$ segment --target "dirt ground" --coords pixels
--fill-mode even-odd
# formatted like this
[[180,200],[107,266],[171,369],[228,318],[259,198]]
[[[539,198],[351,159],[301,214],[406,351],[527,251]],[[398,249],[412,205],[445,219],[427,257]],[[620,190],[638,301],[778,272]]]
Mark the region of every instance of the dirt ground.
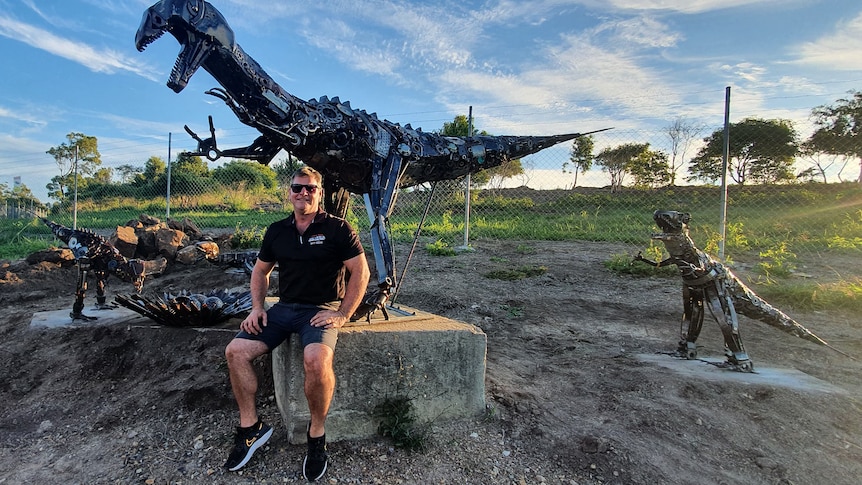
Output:
[[[601,264],[612,255],[632,250],[602,243],[489,241],[473,241],[474,252],[439,258],[418,250],[396,302],[479,326],[487,334],[486,413],[471,419],[435,423],[426,452],[409,452],[393,447],[385,438],[331,443],[326,483],[617,484],[858,484],[862,477],[862,363],[741,316],[742,338],[760,374],[745,382],[701,361],[678,361],[668,354],[676,348],[681,310],[680,283],[676,278],[642,278],[614,275]],[[76,270],[43,263],[5,262],[0,269],[0,484],[123,484],[300,483],[304,447],[288,444],[274,400],[271,381],[262,383],[259,398],[261,415],[277,429],[271,441],[240,474],[223,471],[236,419],[222,352],[233,331],[120,325],[30,330],[33,312],[72,308]],[[148,281],[144,291],[206,290],[244,286],[248,279],[207,262],[195,266],[171,268],[166,274]],[[842,312],[797,313],[784,309],[805,326],[843,350],[862,358],[862,320]],[[821,387],[794,387],[768,377],[766,369],[798,371],[823,382]],[[717,325],[707,320],[700,341],[702,357],[722,358],[722,342]],[[491,270],[541,265],[547,273],[514,282],[484,277]],[[109,293],[132,293],[131,286],[111,279]],[[262,376],[270,375],[266,359],[258,362]],[[691,372],[673,370],[661,362],[682,366]]]

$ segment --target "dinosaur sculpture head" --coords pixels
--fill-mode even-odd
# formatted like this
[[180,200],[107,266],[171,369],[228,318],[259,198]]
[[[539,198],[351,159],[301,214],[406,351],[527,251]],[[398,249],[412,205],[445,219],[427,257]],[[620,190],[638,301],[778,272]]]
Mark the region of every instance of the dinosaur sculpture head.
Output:
[[656,210],[653,215],[653,219],[658,226],[664,233],[675,234],[682,234],[687,232],[688,228],[688,224],[691,218],[690,214],[676,211]]
[[142,291],[145,277],[145,270],[144,263],[138,259],[130,259],[119,262],[109,261],[109,269],[117,276],[121,279],[132,283],[139,294]]
[[175,37],[182,47],[166,85],[177,93],[184,89],[191,78],[215,48],[222,47],[232,50],[235,45],[234,34],[221,13],[208,2],[201,0],[161,0],[147,9],[136,33],[135,45],[138,51],[143,51],[151,43],[168,31]]

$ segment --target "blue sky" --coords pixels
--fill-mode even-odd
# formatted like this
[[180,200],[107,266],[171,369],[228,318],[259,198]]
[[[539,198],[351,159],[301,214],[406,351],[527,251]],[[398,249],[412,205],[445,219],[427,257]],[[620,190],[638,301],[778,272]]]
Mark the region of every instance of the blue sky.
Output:
[[[852,89],[862,90],[862,2],[851,0],[519,0],[458,1],[328,0],[303,1],[213,0],[233,28],[238,43],[286,90],[303,99],[334,95],[387,119],[432,131],[472,106],[478,127],[494,134],[550,134],[592,130],[612,126],[620,136],[606,139],[618,144],[629,134],[656,133],[681,116],[717,129],[723,121],[725,87],[732,87],[731,122],[751,116],[805,120],[814,106],[832,103]],[[10,185],[16,175],[44,201],[45,185],[59,170],[45,151],[66,141],[65,134],[76,131],[98,138],[104,166],[141,165],[152,155],[168,157],[168,133],[172,133],[172,154],[195,145],[182,129],[185,123],[203,135],[208,115],[213,115],[221,148],[247,145],[257,132],[239,123],[223,102],[203,93],[218,84],[202,69],[178,95],[164,86],[180,46],[167,34],[141,54],[134,48],[134,35],[149,0],[0,0],[0,147],[0,182]]]

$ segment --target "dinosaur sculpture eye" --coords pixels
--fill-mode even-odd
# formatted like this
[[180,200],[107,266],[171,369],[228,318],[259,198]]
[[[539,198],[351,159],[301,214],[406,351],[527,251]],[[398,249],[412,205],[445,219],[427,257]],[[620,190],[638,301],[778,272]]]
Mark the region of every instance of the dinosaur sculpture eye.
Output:
[[204,4],[199,0],[197,1],[193,1],[186,4],[186,10],[188,10],[190,19],[188,20],[195,21],[199,19],[199,18],[203,16]]

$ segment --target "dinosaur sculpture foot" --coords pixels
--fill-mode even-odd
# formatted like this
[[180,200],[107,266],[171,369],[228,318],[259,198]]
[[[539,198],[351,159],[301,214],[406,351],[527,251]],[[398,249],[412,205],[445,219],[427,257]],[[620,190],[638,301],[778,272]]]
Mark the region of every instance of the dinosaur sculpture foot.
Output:
[[743,360],[728,359],[727,361],[718,363],[712,363],[717,367],[734,371],[746,373],[755,373],[753,362],[749,359]]
[[98,304],[94,305],[93,310],[110,310],[115,309],[119,307],[120,306],[114,303],[96,303]]
[[744,361],[739,361],[733,362],[729,361],[725,363],[725,367],[738,372],[749,373],[754,373],[754,366],[752,360],[746,360]]
[[680,342],[676,352],[676,356],[689,360],[696,360],[698,357],[698,351],[697,347],[694,342],[683,341]]
[[389,293],[388,288],[382,288],[369,293],[350,318],[351,323],[364,318],[370,323],[372,315],[379,310],[383,314],[384,320],[389,321],[389,316],[385,305],[389,298]]

